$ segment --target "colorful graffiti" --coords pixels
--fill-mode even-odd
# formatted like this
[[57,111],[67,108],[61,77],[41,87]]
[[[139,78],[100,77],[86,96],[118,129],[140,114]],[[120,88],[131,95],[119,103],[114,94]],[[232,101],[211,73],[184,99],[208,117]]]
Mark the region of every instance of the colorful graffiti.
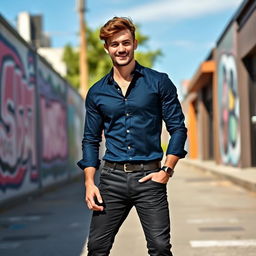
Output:
[[84,101],[79,98],[78,98],[76,93],[73,89],[69,88],[68,89],[68,134],[69,156],[69,160],[68,164],[69,164],[71,175],[75,175],[79,170],[72,168],[73,164],[82,158],[81,144],[83,132],[84,116]]
[[0,108],[0,190],[4,191],[10,187],[17,189],[22,185],[26,177],[31,182],[37,182],[39,173],[37,167],[36,144],[36,133],[35,78],[35,62],[34,55],[28,50],[25,61],[21,57],[16,47],[12,44],[0,34]]
[[40,102],[41,117],[43,138],[42,143],[43,141],[43,148],[42,157],[43,161],[47,162],[51,162],[55,159],[63,159],[63,160],[67,158],[67,145],[66,122],[66,115],[65,108],[58,102],[51,102],[47,104],[45,97],[41,97]]
[[236,62],[237,50],[236,27],[234,23],[226,32],[217,46],[217,62],[218,70],[217,68],[218,84],[218,115],[219,137],[219,144],[221,160],[223,164],[227,164],[235,166],[239,166],[240,163],[241,153],[240,119],[240,106],[238,90],[238,75]]
[[42,151],[41,160],[42,174],[43,182],[47,184],[46,178],[50,178],[52,182],[57,176],[62,176],[66,174],[66,166],[68,155],[68,142],[67,127],[66,92],[66,84],[53,72],[48,70],[44,63],[39,62],[38,73],[37,79],[38,79],[40,105],[40,124],[42,136],[40,139],[41,153]]
[[219,138],[222,161],[225,164],[230,164],[236,166],[238,165],[240,158],[240,150],[241,146],[240,139],[239,112],[239,101],[237,81],[237,72],[235,58],[232,54],[221,54],[218,67],[218,93],[219,105],[219,122],[220,134]]
[[[50,65],[19,37],[7,23],[0,14],[0,204],[17,197],[34,192],[65,179],[80,172],[76,164],[79,156],[78,152],[81,152],[81,139],[83,127],[84,101],[77,92],[70,88],[70,86],[59,74],[54,71]],[[68,99],[72,99],[73,105],[68,107]],[[69,97],[68,92],[73,94]],[[69,133],[73,135],[70,138]]]

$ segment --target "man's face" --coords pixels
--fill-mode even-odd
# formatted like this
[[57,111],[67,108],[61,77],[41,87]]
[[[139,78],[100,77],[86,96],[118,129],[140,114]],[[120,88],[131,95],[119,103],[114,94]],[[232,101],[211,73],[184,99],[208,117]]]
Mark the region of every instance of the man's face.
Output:
[[134,58],[134,51],[137,47],[137,40],[134,40],[131,33],[128,29],[119,32],[115,34],[110,38],[109,38],[104,46],[105,50],[110,56],[114,65],[117,66],[125,66],[129,64]]

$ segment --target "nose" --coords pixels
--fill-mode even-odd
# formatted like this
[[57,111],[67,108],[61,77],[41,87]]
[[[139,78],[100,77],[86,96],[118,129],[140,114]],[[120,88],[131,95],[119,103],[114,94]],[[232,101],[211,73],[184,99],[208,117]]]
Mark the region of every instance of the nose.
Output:
[[125,46],[124,48],[123,44],[119,44],[118,51],[119,52],[124,52],[125,50]]

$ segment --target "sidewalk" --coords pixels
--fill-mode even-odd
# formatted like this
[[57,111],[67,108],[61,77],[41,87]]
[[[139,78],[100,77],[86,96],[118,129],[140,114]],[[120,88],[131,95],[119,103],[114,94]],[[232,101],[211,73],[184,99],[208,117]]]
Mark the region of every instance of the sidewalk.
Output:
[[[181,160],[176,167],[175,176],[168,183],[168,199],[170,206],[173,251],[175,256],[197,256],[201,255],[212,256],[255,256],[256,240],[255,232],[256,228],[255,216],[256,210],[256,197],[254,193],[250,193],[246,190],[233,184],[225,179],[220,179],[209,172],[204,172],[189,162]],[[82,177],[76,181],[57,188],[16,206],[0,212],[0,256],[7,256],[61,256],[87,256],[86,241],[89,229],[90,219],[92,212],[88,210],[84,201],[84,181]],[[135,209],[132,210],[117,234],[110,256],[148,256],[145,238]],[[212,246],[213,241],[217,246]]]
[[[171,225],[171,238],[173,246],[173,255],[178,256],[238,256],[244,255],[251,256],[255,256],[256,241],[255,232],[256,224],[254,220],[256,207],[255,195],[238,186],[234,186],[230,181],[216,176],[209,172],[204,172],[199,169],[188,162],[185,164],[182,159],[177,165],[174,177],[168,183],[168,199],[170,207]],[[134,207],[120,229],[115,240],[110,256],[148,256],[145,238],[139,220]],[[250,246],[244,246],[249,242],[254,244]],[[80,256],[88,255],[85,253]],[[213,245],[214,242],[219,245]]]
[[230,166],[218,165],[216,164],[212,161],[205,161],[190,159],[186,159],[186,158],[181,160],[183,165],[188,167],[191,169],[193,168],[204,171],[209,172],[216,175],[229,180],[234,183],[247,189],[250,191],[256,192],[256,168],[238,168]]

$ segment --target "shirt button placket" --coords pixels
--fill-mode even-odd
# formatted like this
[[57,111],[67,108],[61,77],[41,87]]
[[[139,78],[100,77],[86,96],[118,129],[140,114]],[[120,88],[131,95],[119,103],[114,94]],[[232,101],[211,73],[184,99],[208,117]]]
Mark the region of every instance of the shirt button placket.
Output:
[[126,98],[124,98],[125,108],[125,110],[126,114],[125,112],[126,120],[125,124],[126,132],[127,140],[128,144],[127,149],[128,159],[130,160],[132,159],[131,152],[131,148],[132,148],[130,144],[129,146],[130,140],[130,132],[129,125],[130,121],[129,123],[130,119],[129,121],[130,113],[128,111],[128,99]]

